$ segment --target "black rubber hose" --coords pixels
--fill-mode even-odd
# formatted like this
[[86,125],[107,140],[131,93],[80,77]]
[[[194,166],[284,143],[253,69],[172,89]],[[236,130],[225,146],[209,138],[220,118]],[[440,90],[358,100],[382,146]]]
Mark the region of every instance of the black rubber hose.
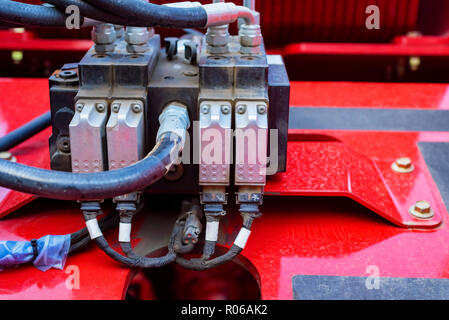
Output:
[[184,8],[180,8],[164,6],[154,4],[139,0],[85,0],[89,3],[97,7],[118,15],[130,21],[136,20],[148,22],[146,26],[157,27],[180,28],[202,28],[206,26],[208,17],[204,8],[200,7]]
[[4,136],[0,138],[0,151],[5,151],[9,150],[14,147],[50,126],[51,122],[51,114],[52,113],[48,112],[36,118]]
[[[127,20],[116,15],[109,13],[81,0],[42,0],[45,2],[53,5],[64,12],[67,7],[73,5],[78,7],[82,16],[90,18],[95,20],[114,24],[123,25],[130,25]],[[139,25],[145,26],[144,25],[140,23]]]
[[91,200],[111,198],[144,189],[162,178],[181,150],[182,138],[173,133],[163,135],[158,143],[150,154],[142,160],[128,167],[115,170],[93,173],[73,173],[47,170],[31,167],[5,160],[0,160],[0,186],[11,189],[47,198],[65,200]]
[[[17,2],[9,0],[0,0],[0,20],[12,23],[31,26],[52,27],[65,27],[67,16],[66,14],[53,7],[39,5],[35,5]],[[81,16],[81,26],[83,23],[83,19]]]

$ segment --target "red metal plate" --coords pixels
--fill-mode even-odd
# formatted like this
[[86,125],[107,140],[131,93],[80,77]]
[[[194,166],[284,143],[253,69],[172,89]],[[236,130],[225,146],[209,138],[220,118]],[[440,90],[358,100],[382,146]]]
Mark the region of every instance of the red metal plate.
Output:
[[[337,131],[302,131],[291,131],[288,153],[287,173],[280,174],[271,178],[266,188],[266,193],[274,195],[309,196],[343,196],[348,197],[362,204],[398,226],[407,227],[435,227],[442,222],[442,216],[447,214],[442,200],[416,144],[420,141],[420,134],[411,133],[369,132]],[[425,200],[430,202],[435,212],[433,218],[425,220],[415,218],[409,213],[409,209],[415,202]],[[410,173],[397,173],[390,168],[395,159],[408,156],[414,164],[415,170]],[[441,133],[440,137],[445,137],[449,142],[449,134]],[[307,141],[311,136],[313,141]],[[333,139],[338,139],[338,141],[329,141]]]
[[[49,94],[48,83],[46,80],[26,79],[0,79],[0,136],[5,135],[18,127],[49,110]],[[16,157],[18,163],[49,169],[50,165],[49,162],[48,139],[51,133],[51,129],[47,129],[39,134],[11,150],[12,154]],[[14,191],[0,187],[0,218],[12,212],[27,203],[33,200],[34,196]]]

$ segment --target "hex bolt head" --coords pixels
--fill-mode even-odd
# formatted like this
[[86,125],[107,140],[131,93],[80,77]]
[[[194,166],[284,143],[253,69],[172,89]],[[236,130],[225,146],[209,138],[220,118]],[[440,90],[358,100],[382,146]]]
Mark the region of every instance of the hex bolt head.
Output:
[[111,108],[113,109],[111,110],[115,113],[118,113],[120,109],[120,104],[113,104]]
[[426,201],[419,201],[415,203],[415,205],[414,209],[418,212],[423,214],[427,214],[430,213],[431,209],[431,204]]
[[266,113],[267,109],[265,105],[258,105],[257,108],[258,113],[262,115]]
[[106,106],[105,105],[101,103],[97,103],[95,106],[97,111],[101,113],[105,111],[106,110]]
[[9,161],[16,162],[16,158],[9,152],[7,151],[3,151],[5,152],[0,152],[0,159]]
[[400,173],[409,173],[415,170],[412,162],[410,158],[404,157],[403,158],[399,158],[395,160],[395,162],[391,165],[393,171]]
[[138,113],[142,112],[142,106],[139,104],[136,103],[132,105],[132,108],[133,112]]
[[201,106],[201,112],[204,114],[208,114],[210,111],[211,106],[209,105],[205,105]]
[[246,105],[238,105],[237,108],[237,112],[240,114],[244,114],[246,111]]
[[428,201],[422,200],[418,201],[414,204],[414,205],[410,207],[409,211],[414,217],[422,219],[428,219],[434,216],[434,213],[432,209],[431,205]]
[[226,105],[222,105],[221,108],[221,112],[224,114],[229,114],[231,109],[230,106]]
[[76,107],[76,111],[81,112],[83,110],[84,106],[83,104],[77,104]]

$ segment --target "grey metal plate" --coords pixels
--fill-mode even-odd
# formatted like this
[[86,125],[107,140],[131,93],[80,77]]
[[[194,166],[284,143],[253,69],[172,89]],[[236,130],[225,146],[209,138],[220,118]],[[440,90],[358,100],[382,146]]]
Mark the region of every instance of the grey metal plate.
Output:
[[290,116],[289,129],[296,129],[352,130],[371,131],[427,131],[432,132],[445,131],[449,131],[449,110],[443,110],[404,109],[342,108],[311,107],[290,107]]
[[295,300],[445,300],[449,299],[449,279],[433,279],[411,278],[391,278],[383,277],[379,278],[378,286],[373,286],[374,282],[370,278],[364,277],[319,276],[299,275],[293,278],[293,294]]

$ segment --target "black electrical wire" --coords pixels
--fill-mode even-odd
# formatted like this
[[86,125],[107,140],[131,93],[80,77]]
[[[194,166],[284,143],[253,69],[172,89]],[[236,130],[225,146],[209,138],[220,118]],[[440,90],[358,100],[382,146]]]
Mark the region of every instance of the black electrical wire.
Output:
[[[6,22],[17,24],[32,26],[51,27],[65,27],[67,16],[66,14],[53,7],[29,4],[8,0],[0,0],[0,20]],[[83,23],[83,17],[80,17],[82,26]]]
[[157,258],[150,258],[138,256],[132,258],[121,255],[110,247],[106,239],[102,236],[95,238],[94,241],[101,250],[105,252],[108,256],[117,261],[121,263],[130,267],[153,268],[161,267],[166,265],[175,261],[177,256],[173,249],[175,239],[178,233],[182,232],[182,228],[180,228],[178,224],[175,224],[171,234],[168,246],[168,252],[165,256]]
[[31,167],[5,160],[0,160],[0,186],[11,189],[47,198],[65,200],[90,200],[111,198],[143,189],[162,178],[181,150],[182,138],[173,133],[163,135],[153,150],[142,160],[128,167],[115,170],[93,173],[73,173],[47,170]]
[[[178,256],[176,259],[176,263],[177,263],[185,268],[193,270],[200,271],[206,270],[220,266],[231,261],[238,255],[243,251],[243,249],[234,244],[226,253],[220,256],[210,260],[205,259],[208,258],[213,254],[210,254],[212,249],[210,247],[206,248],[207,244],[206,242],[202,259],[193,259],[189,260]],[[260,216],[260,214],[255,214],[252,212],[242,212],[243,222],[243,227],[251,231],[252,224],[254,220]],[[215,248],[215,243],[213,242],[214,246]],[[210,256],[208,257],[208,253]]]
[[0,151],[5,151],[9,150],[14,147],[50,126],[51,122],[51,114],[52,113],[48,112],[34,119],[13,131],[7,134],[6,136],[0,137]]
[[[87,229],[86,227],[71,234],[70,235],[71,239],[71,243],[69,251],[69,254],[79,250],[87,245],[91,240]],[[99,226],[102,232],[109,230],[112,226],[116,225],[119,220],[119,216],[117,214],[111,213],[99,220]]]
[[147,22],[147,26],[152,27],[185,28],[202,28],[206,26],[208,18],[206,11],[202,6],[187,8],[181,8],[158,5],[139,0],[87,0],[85,1],[96,7],[109,11],[111,13],[119,15],[129,21],[137,20]]

